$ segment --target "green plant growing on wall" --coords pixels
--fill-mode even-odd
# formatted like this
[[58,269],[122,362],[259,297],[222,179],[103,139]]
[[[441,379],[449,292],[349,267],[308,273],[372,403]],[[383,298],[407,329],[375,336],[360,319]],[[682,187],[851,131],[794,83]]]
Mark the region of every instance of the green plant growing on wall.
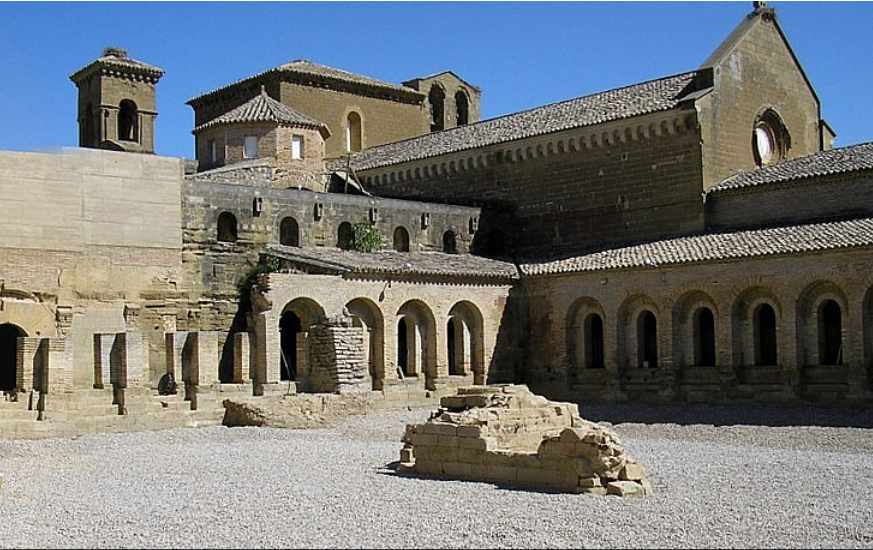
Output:
[[261,256],[258,263],[250,268],[237,282],[237,288],[242,299],[247,300],[250,291],[257,283],[257,279],[260,274],[280,271],[281,265],[281,260],[271,256]]
[[367,223],[358,223],[353,226],[354,236],[353,249],[360,252],[373,252],[380,249],[384,246],[384,238],[377,228]]

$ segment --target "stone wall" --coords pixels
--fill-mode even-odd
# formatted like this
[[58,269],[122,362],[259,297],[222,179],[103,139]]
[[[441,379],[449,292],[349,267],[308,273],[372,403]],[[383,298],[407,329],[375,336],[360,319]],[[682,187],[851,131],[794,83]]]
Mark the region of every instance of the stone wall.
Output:
[[312,327],[309,334],[308,351],[311,358],[303,385],[308,392],[343,393],[358,391],[368,391],[372,388],[364,355],[365,338],[363,328],[353,326],[351,317],[335,317],[326,319]]
[[0,152],[0,191],[5,214],[0,227],[0,277],[5,297],[15,304],[0,314],[0,321],[17,324],[29,336],[69,336],[73,346],[74,384],[79,388],[93,385],[92,336],[94,332],[121,332],[129,328],[125,316],[126,306],[173,299],[181,280],[181,201],[182,163],[180,159],[85,149],[71,149],[58,153],[28,153]]
[[760,227],[774,225],[790,225],[819,220],[858,217],[868,217],[873,215],[873,173],[841,174],[783,183],[715,192],[707,196],[706,204],[707,226],[715,230]]
[[819,102],[772,18],[753,15],[740,34],[726,51],[720,51],[714,60],[715,90],[698,101],[703,152],[703,188],[707,189],[739,170],[755,168],[752,139],[755,120],[768,108],[779,114],[791,137],[791,146],[787,153],[787,159],[815,153],[821,149],[819,128],[820,112]]
[[[869,270],[873,252],[864,249],[647,268],[589,272],[533,277],[525,280],[530,316],[526,379],[550,395],[572,399],[717,401],[722,400],[778,400],[815,399],[835,402],[871,399],[870,369],[873,364],[873,308],[871,302],[873,283]],[[834,300],[841,309],[841,365],[821,365],[819,358],[818,309],[825,299]],[[756,365],[753,312],[762,303],[775,309],[778,365]],[[580,321],[590,311],[602,316],[604,368],[589,368],[574,350],[584,344],[584,326]],[[715,366],[696,366],[694,315],[702,306],[708,308],[714,316]],[[656,317],[657,368],[640,368],[638,318],[646,310]]]
[[504,252],[514,250],[518,255],[540,257],[574,253],[639,240],[648,240],[702,230],[704,226],[701,179],[700,141],[694,112],[674,111],[567,131],[421,160],[358,172],[367,187],[380,195],[465,204],[482,204],[511,215],[507,218],[482,215],[477,238],[487,238],[503,245]]
[[[253,377],[266,384],[280,381],[280,321],[284,312],[293,311],[302,321],[322,319],[343,314],[344,308],[355,313],[368,328],[370,356],[374,362],[370,370],[375,373],[373,384],[378,389],[393,385],[410,384],[431,389],[455,378],[469,381],[511,381],[514,377],[521,346],[525,345],[523,335],[525,321],[523,309],[512,301],[510,284],[483,285],[479,282],[462,283],[457,278],[405,280],[397,278],[377,278],[357,277],[350,279],[337,276],[272,273],[264,278],[263,294],[257,299],[251,322],[253,333],[249,338],[254,349]],[[481,313],[483,325],[473,336],[483,352],[471,366],[472,376],[450,376],[448,370],[447,324],[453,307],[462,302]],[[414,316],[424,344],[418,344],[417,352],[422,364],[415,375],[401,380],[398,370],[398,321],[406,315]]]

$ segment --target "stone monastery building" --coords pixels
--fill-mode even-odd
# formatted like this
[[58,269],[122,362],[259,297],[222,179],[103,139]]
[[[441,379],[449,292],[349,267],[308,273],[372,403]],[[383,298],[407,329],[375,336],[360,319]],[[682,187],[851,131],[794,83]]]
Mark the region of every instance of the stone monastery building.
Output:
[[106,395],[122,415],[136,396],[164,393],[172,375],[191,410],[215,392],[240,391],[262,395],[295,385],[299,392],[369,392],[406,397],[475,382],[524,382],[553,397],[590,400],[712,401],[775,400],[870,401],[873,353],[873,143],[833,149],[834,132],[822,118],[820,100],[784,35],[773,9],[759,2],[698,69],[480,121],[480,89],[450,71],[394,84],[299,59],[192,98],[196,160],[155,156],[156,89],[163,72],[114,48],[70,76],[78,89],[79,148],[56,154],[0,152],[0,186],[4,215],[0,228],[0,388],[28,411],[14,422],[32,421],[72,394]]

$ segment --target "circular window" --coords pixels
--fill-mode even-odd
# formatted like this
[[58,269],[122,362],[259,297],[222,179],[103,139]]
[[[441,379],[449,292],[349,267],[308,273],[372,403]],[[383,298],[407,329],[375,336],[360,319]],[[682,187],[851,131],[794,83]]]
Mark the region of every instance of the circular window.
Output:
[[759,123],[754,130],[754,142],[757,165],[765,165],[769,164],[775,160],[777,145],[773,130],[765,123]]

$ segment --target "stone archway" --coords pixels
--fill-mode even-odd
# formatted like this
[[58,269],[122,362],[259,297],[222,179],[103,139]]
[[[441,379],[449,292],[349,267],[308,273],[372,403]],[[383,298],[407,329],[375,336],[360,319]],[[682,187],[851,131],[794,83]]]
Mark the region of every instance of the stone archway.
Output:
[[18,338],[26,336],[25,331],[18,326],[10,323],[0,324],[0,392],[10,392],[16,390],[18,377],[17,366]]

